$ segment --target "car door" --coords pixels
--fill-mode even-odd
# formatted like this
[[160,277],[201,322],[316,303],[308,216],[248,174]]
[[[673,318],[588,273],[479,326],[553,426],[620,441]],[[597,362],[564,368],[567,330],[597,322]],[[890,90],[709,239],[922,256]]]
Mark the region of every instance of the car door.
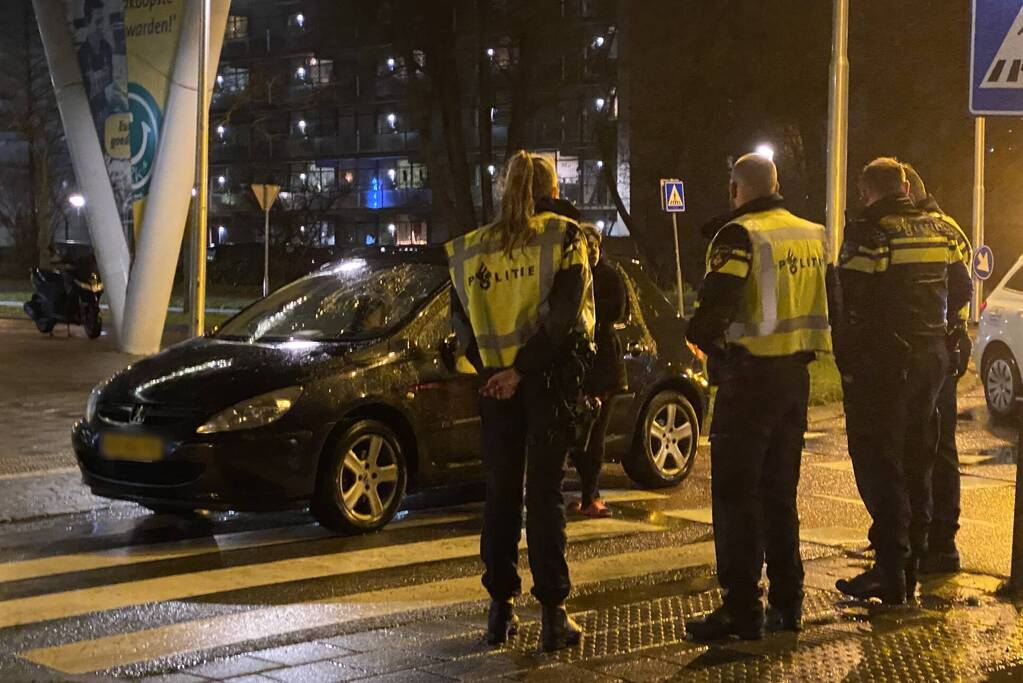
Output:
[[641,290],[628,267],[616,264],[625,284],[627,309],[625,319],[615,326],[622,344],[628,382],[628,392],[612,398],[612,412],[605,438],[605,443],[608,457],[614,459],[619,458],[630,447],[633,434],[633,405],[637,397],[643,397],[651,381],[657,372],[657,343],[647,326],[645,308],[641,301]]
[[478,395],[481,381],[464,358],[452,365],[445,348],[452,345],[454,335],[451,322],[449,294],[445,292],[438,296],[425,313],[422,327],[415,342],[419,352],[419,381],[406,398],[411,403],[419,424],[419,442],[437,471],[476,467],[479,463],[479,428]]
[[981,317],[978,344],[978,351],[982,351],[993,341],[1000,341],[1008,346],[1019,363],[1023,356],[1023,258],[1022,256],[988,297]]

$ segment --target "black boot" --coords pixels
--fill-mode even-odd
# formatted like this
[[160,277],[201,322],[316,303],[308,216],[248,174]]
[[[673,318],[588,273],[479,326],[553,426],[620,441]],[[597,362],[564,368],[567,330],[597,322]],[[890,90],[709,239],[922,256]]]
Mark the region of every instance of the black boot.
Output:
[[802,604],[780,608],[772,605],[768,607],[766,617],[766,626],[769,631],[787,631],[798,632],[802,631]]
[[517,633],[519,618],[514,613],[514,606],[512,601],[495,601],[491,601],[488,617],[487,643],[491,645],[499,645],[505,643],[509,637]]
[[872,568],[851,579],[839,579],[835,584],[837,589],[843,593],[856,599],[865,600],[872,598],[879,598],[885,605],[900,605],[906,602],[906,583],[905,570],[901,568],[894,570],[883,570],[876,565]]
[[758,640],[764,637],[764,617],[762,608],[750,610],[743,618],[734,617],[723,605],[704,618],[687,621],[685,625],[686,632],[693,640],[703,642],[721,640],[732,636],[736,636],[743,640]]
[[926,574],[957,573],[961,570],[961,558],[956,545],[953,541],[945,544],[933,544],[926,554],[920,559],[919,573]]
[[541,643],[544,651],[549,652],[573,646],[579,643],[582,635],[582,629],[568,614],[564,606],[560,605],[553,606],[542,605],[542,614]]

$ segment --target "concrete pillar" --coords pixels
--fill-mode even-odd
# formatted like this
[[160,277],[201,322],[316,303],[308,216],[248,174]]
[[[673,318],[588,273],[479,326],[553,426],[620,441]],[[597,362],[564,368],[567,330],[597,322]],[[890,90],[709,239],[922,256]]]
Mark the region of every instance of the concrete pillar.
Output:
[[[198,47],[201,41],[199,30],[201,0],[186,0],[186,8],[165,111],[164,125],[156,155],[152,181],[146,205],[127,296],[123,350],[137,354],[152,354],[159,350],[195,178],[195,160],[198,95]],[[214,84],[231,0],[211,0],[211,11],[208,83]]]
[[124,311],[131,261],[120,217],[83,83],[81,70],[74,50],[64,2],[53,0],[32,0],[78,186],[86,201],[84,208],[91,240],[109,302],[114,334],[123,345]]

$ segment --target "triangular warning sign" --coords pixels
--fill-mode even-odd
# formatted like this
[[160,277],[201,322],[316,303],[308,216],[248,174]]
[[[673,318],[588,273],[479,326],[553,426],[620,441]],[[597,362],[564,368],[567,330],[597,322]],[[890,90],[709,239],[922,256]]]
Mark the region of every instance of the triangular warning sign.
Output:
[[684,202],[678,190],[678,185],[672,185],[671,188],[670,194],[667,201],[667,208],[671,209],[674,208],[684,208]]
[[1023,89],[1023,9],[1021,9],[1006,35],[983,80],[979,86],[983,89]]

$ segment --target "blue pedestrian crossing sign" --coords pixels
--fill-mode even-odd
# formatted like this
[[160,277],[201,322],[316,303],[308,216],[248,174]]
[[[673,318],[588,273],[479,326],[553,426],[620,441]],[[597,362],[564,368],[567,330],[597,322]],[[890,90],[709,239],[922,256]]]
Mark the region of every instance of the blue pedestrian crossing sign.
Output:
[[683,181],[676,179],[661,179],[661,190],[662,210],[671,213],[685,212],[685,204],[684,185]]
[[1023,115],[1023,0],[973,0],[973,28],[971,58],[971,78],[970,111],[976,115]]
[[994,268],[994,259],[992,249],[986,245],[984,245],[975,251],[973,262],[973,271],[976,278],[982,281],[988,280],[992,275]]

